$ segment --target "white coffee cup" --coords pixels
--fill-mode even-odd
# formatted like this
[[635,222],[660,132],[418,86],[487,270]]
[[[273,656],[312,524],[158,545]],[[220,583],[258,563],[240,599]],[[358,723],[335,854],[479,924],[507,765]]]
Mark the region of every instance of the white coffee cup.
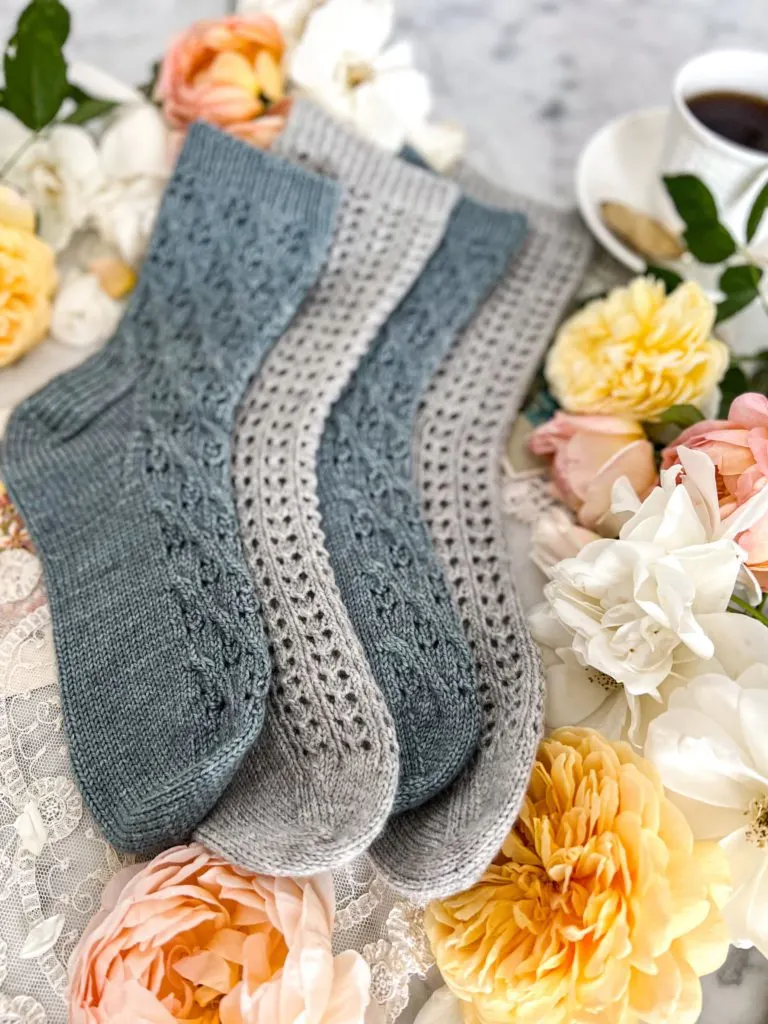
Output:
[[[744,241],[746,221],[755,198],[768,179],[768,154],[747,148],[726,139],[704,126],[691,111],[688,101],[703,94],[715,92],[740,93],[768,100],[768,53],[734,49],[714,51],[697,56],[682,67],[674,80],[673,95],[660,162],[661,174],[693,174],[706,184],[716,199],[721,219],[739,241]],[[670,204],[665,192],[660,199],[662,217],[669,218]],[[768,234],[768,217],[765,217],[759,234],[761,238]]]

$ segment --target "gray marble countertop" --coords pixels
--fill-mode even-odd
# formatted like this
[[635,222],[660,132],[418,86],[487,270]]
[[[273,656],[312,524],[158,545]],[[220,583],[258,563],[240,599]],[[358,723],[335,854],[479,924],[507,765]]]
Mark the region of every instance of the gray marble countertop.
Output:
[[[561,203],[571,202],[574,163],[582,144],[605,121],[629,110],[665,102],[675,68],[691,55],[711,47],[736,45],[768,48],[768,5],[765,0],[400,0],[400,34],[414,39],[421,66],[431,75],[439,113],[467,127],[473,162],[484,172],[514,189]],[[74,19],[72,54],[102,67],[128,82],[141,82],[173,33],[195,19],[222,12],[227,4],[222,0],[67,0]],[[756,951],[733,950],[724,968],[705,981],[705,1004],[700,1024],[768,1024],[768,965]],[[0,30],[4,38],[23,3],[18,0],[0,0]]]

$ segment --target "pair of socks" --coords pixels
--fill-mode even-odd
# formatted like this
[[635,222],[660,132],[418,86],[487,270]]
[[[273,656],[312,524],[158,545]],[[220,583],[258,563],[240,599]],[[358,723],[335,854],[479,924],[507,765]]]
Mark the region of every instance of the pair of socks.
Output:
[[251,149],[204,126],[193,127],[165,195],[141,279],[117,333],[105,349],[75,371],[58,378],[18,408],[8,424],[1,472],[41,554],[52,613],[64,715],[73,765],[85,799],[110,841],[119,848],[145,853],[183,839],[216,803],[262,728],[270,665],[258,598],[244,561],[229,477],[230,434],[236,403],[272,344],[280,337],[325,262],[338,202],[338,189],[330,182]]
[[526,791],[543,723],[543,672],[515,588],[515,567],[529,558],[528,551],[513,551],[507,540],[502,497],[502,454],[528,385],[587,268],[593,247],[577,215],[560,212],[494,187],[464,166],[454,176],[465,192],[483,202],[524,212],[530,228],[524,247],[435,374],[420,409],[414,438],[415,476],[430,537],[448,580],[475,663],[475,683],[482,709],[482,735],[474,756],[455,781],[422,807],[392,819],[370,852],[379,870],[399,893],[422,901],[448,896],[473,886],[493,860],[517,817]]
[[[344,190],[340,227],[322,280],[248,392],[238,420],[234,459],[241,527],[253,575],[265,596],[264,613],[274,657],[274,674],[266,730],[223,800],[196,835],[224,855],[259,870],[302,873],[337,866],[370,843],[390,813],[417,807],[449,785],[476,750],[481,714],[470,651],[440,565],[431,546],[412,479],[411,442],[419,401],[443,356],[518,249],[526,227],[523,217],[457,198],[456,187],[375,151],[305,103],[298,103],[279,150],[339,180]],[[370,711],[381,693],[394,721],[399,750],[399,783],[394,793],[381,746],[383,728]]]
[[244,395],[234,435],[233,476],[246,558],[260,595],[274,673],[264,731],[222,801],[195,833],[202,842],[236,862],[266,873],[309,874],[346,862],[368,846],[383,827],[396,798],[401,768],[392,716],[338,588],[318,503],[317,455],[328,417],[360,360],[441,241],[458,192],[455,186],[392,159],[353,137],[320,112],[300,101],[274,151],[339,181],[343,194],[328,263],[300,312]]

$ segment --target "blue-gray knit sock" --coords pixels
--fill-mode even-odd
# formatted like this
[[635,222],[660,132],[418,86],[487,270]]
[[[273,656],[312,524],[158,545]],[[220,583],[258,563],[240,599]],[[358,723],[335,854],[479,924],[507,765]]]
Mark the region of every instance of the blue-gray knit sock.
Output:
[[243,556],[229,475],[230,438],[236,406],[247,383],[290,320],[324,263],[339,193],[334,185],[203,126],[194,126],[169,184],[139,285],[114,340],[85,366],[58,379],[20,406],[8,424],[2,473],[42,555],[53,619],[64,712],[74,768],[86,800],[110,840],[120,848],[144,852],[185,838],[216,802],[261,728],[270,671],[260,609]]
[[480,710],[473,680],[473,661],[444,576],[429,539],[412,479],[412,437],[419,402],[442,357],[503,272],[524,238],[525,218],[462,199],[452,216],[443,242],[418,281],[379,334],[326,423],[318,455],[319,501],[327,547],[344,602],[394,719],[401,753],[401,773],[395,811],[419,806],[450,783],[473,753],[480,731]]

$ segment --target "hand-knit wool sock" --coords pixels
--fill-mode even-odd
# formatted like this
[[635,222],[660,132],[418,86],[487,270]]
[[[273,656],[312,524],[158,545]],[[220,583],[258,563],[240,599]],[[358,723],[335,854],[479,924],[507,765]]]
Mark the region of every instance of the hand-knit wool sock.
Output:
[[140,283],[114,340],[86,366],[59,378],[20,406],[9,423],[3,459],[4,476],[42,556],[53,619],[64,713],[74,769],[88,804],[114,846],[142,852],[186,838],[222,793],[262,726],[269,675],[268,651],[257,600],[242,551],[229,476],[230,434],[237,402],[268,349],[286,327],[323,264],[332,229],[338,194],[336,186],[203,126],[193,127],[166,193]]
[[524,249],[441,366],[424,399],[417,426],[416,463],[422,507],[433,542],[449,580],[475,660],[477,688],[483,711],[483,734],[476,755],[453,784],[425,806],[391,820],[371,851],[377,866],[397,890],[420,901],[452,894],[475,884],[495,856],[516,819],[526,791],[542,725],[543,686],[539,660],[515,592],[513,554],[506,543],[501,493],[503,448],[529,382],[556,327],[586,269],[591,250],[589,239],[576,218],[492,188],[471,172],[463,171],[458,179],[468,192],[481,200],[523,211],[532,227]]
[[273,677],[265,729],[221,801],[195,834],[202,842],[240,864],[272,874],[308,874],[340,865],[364,849],[381,830],[391,810],[398,780],[398,756],[393,723],[336,588],[319,521],[315,459],[323,424],[358,361],[439,244],[458,193],[456,187],[392,159],[355,138],[307,103],[298,103],[275,150],[338,177],[344,190],[328,265],[298,315],[252,383],[241,405],[235,432],[233,470],[241,532],[253,576],[263,600],[263,613],[272,651]]
[[480,710],[473,680],[473,661],[442,570],[429,539],[412,476],[412,438],[419,401],[437,366],[478,305],[501,276],[524,236],[525,218],[462,200],[452,215],[443,242],[414,287],[385,325],[329,416],[318,452],[320,514],[331,561],[342,597],[394,719],[401,753],[401,774],[395,809],[400,811],[420,805],[448,785],[471,756],[479,736]]

